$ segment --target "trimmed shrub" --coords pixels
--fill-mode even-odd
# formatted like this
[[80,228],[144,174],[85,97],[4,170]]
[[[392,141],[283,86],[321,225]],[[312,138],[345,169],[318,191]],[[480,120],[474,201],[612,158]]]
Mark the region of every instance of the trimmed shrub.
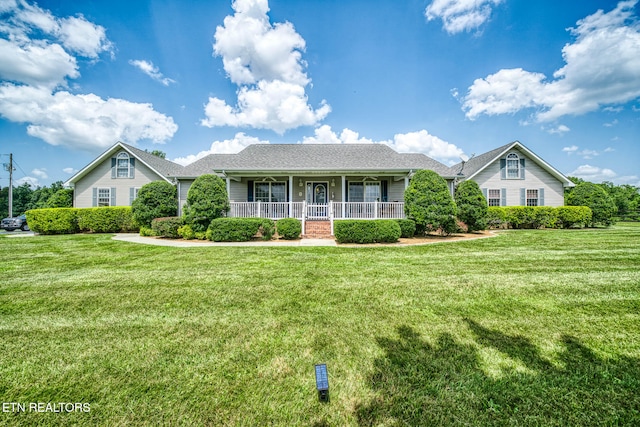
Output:
[[573,188],[571,192],[566,198],[566,204],[570,206],[588,206],[592,212],[592,217],[589,226],[594,226],[600,224],[608,227],[614,223],[614,216],[617,212],[617,207],[614,201],[608,193],[599,185],[588,182],[581,182]]
[[429,233],[433,231],[439,230],[441,234],[446,235],[453,233],[457,230],[457,225],[455,217],[456,213],[456,205],[450,193],[445,179],[432,170],[419,170],[414,175],[409,185],[404,194],[405,206],[405,213],[408,219],[414,220],[416,224],[417,230]]
[[178,230],[182,224],[182,217],[165,217],[163,218],[157,218],[152,221],[152,229],[155,236],[168,238],[175,239],[180,237]]
[[81,232],[100,233],[113,233],[138,231],[138,227],[134,223],[131,207],[125,206],[115,207],[77,208],[78,227]]
[[149,227],[144,226],[140,226],[140,236],[147,237],[154,237],[155,235],[154,231]]
[[218,242],[235,242],[248,241],[259,232],[263,222],[263,218],[219,218],[212,220],[206,232],[206,239]]
[[156,218],[162,218],[176,215],[178,209],[177,192],[176,187],[165,181],[155,181],[144,185],[139,189],[138,194],[131,207],[133,214],[134,221],[140,226],[151,227],[152,220]]
[[27,211],[26,216],[28,225],[35,233],[44,234],[73,234],[79,231],[77,215],[78,209],[74,208],[47,208],[43,209],[36,209]]
[[487,212],[488,206],[487,201],[477,183],[471,180],[467,180],[460,183],[455,191],[455,201],[457,208],[457,218],[466,225],[468,232],[483,230],[487,228]]
[[592,219],[592,213],[590,208],[586,206],[564,206],[556,208],[557,220],[558,227],[569,228],[576,226],[582,228],[591,223]]
[[401,235],[401,228],[397,221],[393,220],[339,220],[334,222],[334,235],[338,243],[357,243],[361,244],[368,243],[388,243],[397,242]]
[[195,237],[195,233],[190,225],[184,225],[180,227],[179,227],[177,231],[179,236],[186,240],[193,240]]
[[506,228],[508,225],[506,221],[506,215],[505,208],[501,207],[493,206],[489,206],[487,213],[487,223],[488,227],[493,229],[500,228]]
[[207,174],[197,178],[190,187],[187,196],[186,202],[183,209],[184,224],[190,224],[194,231],[205,231],[213,219],[223,217],[228,211],[230,207],[225,181],[215,175]]
[[583,226],[589,222],[590,218],[590,210],[586,207],[571,207],[565,206],[559,207],[537,206],[539,207],[516,206],[509,206],[505,207],[489,207],[488,212],[488,223],[491,228],[537,229],[538,228],[568,228],[574,225]]
[[266,241],[271,240],[276,230],[275,223],[272,219],[261,219],[261,224],[259,230],[261,234],[261,238]]
[[399,237],[405,238],[409,238],[413,237],[416,233],[416,224],[413,220],[407,219],[397,219],[395,220],[400,227],[401,231],[401,236]]
[[295,218],[284,218],[277,221],[276,226],[277,232],[280,238],[287,240],[294,240],[299,238],[302,232],[301,221]]

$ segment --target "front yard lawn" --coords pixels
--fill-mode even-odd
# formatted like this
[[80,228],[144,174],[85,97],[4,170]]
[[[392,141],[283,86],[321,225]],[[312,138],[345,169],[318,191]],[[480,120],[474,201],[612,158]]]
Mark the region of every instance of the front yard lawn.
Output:
[[[300,425],[329,426],[360,425],[639,425],[640,415],[640,225],[624,224],[609,229],[509,231],[491,239],[408,247],[279,247],[159,247],[112,241],[110,235],[0,237],[0,425]],[[328,364],[331,402],[319,403],[315,388],[314,363]]]

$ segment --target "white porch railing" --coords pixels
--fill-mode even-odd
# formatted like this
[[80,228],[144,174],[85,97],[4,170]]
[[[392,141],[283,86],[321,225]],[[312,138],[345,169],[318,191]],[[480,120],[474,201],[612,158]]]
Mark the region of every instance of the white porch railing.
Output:
[[260,217],[274,219],[278,219],[290,217],[300,219],[323,219],[327,220],[340,219],[404,219],[404,202],[331,202],[327,204],[308,204],[304,202],[261,202],[231,202],[228,217]]
[[302,219],[304,202],[231,202],[228,217],[254,217],[274,219],[275,220],[290,217]]

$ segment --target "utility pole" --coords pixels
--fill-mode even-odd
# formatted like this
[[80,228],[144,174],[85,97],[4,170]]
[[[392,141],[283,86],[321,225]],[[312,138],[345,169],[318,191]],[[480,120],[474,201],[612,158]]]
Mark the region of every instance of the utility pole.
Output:
[[9,172],[9,176],[8,199],[8,213],[9,217],[13,217],[12,207],[13,201],[12,189],[13,185],[13,179],[12,177],[14,169],[13,164],[13,157],[12,152],[9,156],[9,163],[4,165],[5,169]]

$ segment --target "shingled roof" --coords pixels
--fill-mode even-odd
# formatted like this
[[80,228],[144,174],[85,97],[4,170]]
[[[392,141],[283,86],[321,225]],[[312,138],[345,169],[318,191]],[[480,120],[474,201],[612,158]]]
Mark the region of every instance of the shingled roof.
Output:
[[424,169],[430,169],[443,176],[453,176],[452,169],[441,163],[423,154],[409,153],[399,153],[385,144],[255,144],[247,147],[237,154],[212,154],[185,167],[185,172],[194,176],[215,171],[236,172],[275,172],[280,171],[303,172],[361,172],[406,171]]

